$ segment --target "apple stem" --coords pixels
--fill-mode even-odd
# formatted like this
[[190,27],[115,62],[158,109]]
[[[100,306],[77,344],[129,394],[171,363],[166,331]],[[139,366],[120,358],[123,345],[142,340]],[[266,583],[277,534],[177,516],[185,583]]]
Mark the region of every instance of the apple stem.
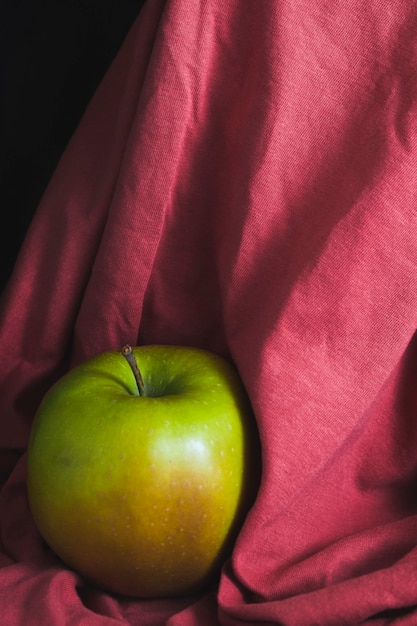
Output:
[[137,386],[139,396],[144,396],[144,385],[142,377],[135,357],[131,345],[126,345],[121,349],[121,354],[125,357],[129,364],[133,373]]

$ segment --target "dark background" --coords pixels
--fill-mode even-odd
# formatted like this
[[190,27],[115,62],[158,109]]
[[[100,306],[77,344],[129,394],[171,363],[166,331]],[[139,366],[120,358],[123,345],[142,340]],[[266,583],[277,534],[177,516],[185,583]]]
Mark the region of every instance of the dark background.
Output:
[[43,192],[64,149],[93,93],[146,0],[0,0],[0,248],[1,252],[0,275],[0,291],[4,287],[11,273],[20,247]]

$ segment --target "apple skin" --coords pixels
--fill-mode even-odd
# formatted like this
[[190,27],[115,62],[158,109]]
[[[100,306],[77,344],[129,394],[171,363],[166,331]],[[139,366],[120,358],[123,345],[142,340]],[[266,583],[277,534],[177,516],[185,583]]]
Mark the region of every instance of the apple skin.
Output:
[[96,586],[114,593],[138,597],[166,597],[195,593],[212,583],[229,554],[246,514],[254,499],[259,482],[259,445],[251,407],[239,376],[227,361],[208,351],[187,347],[153,345],[133,348],[144,383],[144,394],[140,396],[130,365],[119,351],[105,352],[72,369],[54,384],[42,400],[34,419],[27,452],[27,488],[30,507],[40,534],[62,561]]

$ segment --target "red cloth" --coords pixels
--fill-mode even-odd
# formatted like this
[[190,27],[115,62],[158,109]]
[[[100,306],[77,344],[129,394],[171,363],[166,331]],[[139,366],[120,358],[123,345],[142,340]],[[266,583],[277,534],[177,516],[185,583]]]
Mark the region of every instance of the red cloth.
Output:
[[[2,471],[6,478],[0,494],[0,613],[4,626],[141,624],[146,626],[226,626],[272,624],[299,626],[417,624],[417,340],[415,334],[417,311],[417,84],[417,9],[414,2],[288,0],[226,1],[148,0],[88,109],[54,175],[37,212],[1,306],[0,367],[1,394],[0,429]],[[35,408],[47,386],[69,366],[103,350],[119,348],[127,343],[191,343],[230,356],[236,363],[253,404],[262,444],[263,468],[261,487],[215,592],[193,598],[145,601],[113,597],[85,585],[81,578],[61,565],[42,543],[30,517],[25,490],[25,448]]]

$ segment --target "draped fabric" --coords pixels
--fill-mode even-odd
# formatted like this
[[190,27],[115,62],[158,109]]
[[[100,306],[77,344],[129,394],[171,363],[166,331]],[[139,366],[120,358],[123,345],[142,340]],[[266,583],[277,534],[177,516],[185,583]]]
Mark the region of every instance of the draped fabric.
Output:
[[[230,0],[147,0],[76,130],[41,200],[0,306],[0,450],[2,481],[0,496],[0,612],[4,626],[72,625],[225,626],[272,624],[294,626],[417,624],[417,233],[417,7],[408,1]],[[259,490],[215,589],[194,597],[148,600],[118,597],[94,588],[60,562],[42,542],[29,513],[25,483],[26,448],[33,415],[44,392],[66,369],[103,350],[118,349],[125,344],[168,343],[204,347],[233,360],[247,389],[255,415],[262,448],[262,475]]]

